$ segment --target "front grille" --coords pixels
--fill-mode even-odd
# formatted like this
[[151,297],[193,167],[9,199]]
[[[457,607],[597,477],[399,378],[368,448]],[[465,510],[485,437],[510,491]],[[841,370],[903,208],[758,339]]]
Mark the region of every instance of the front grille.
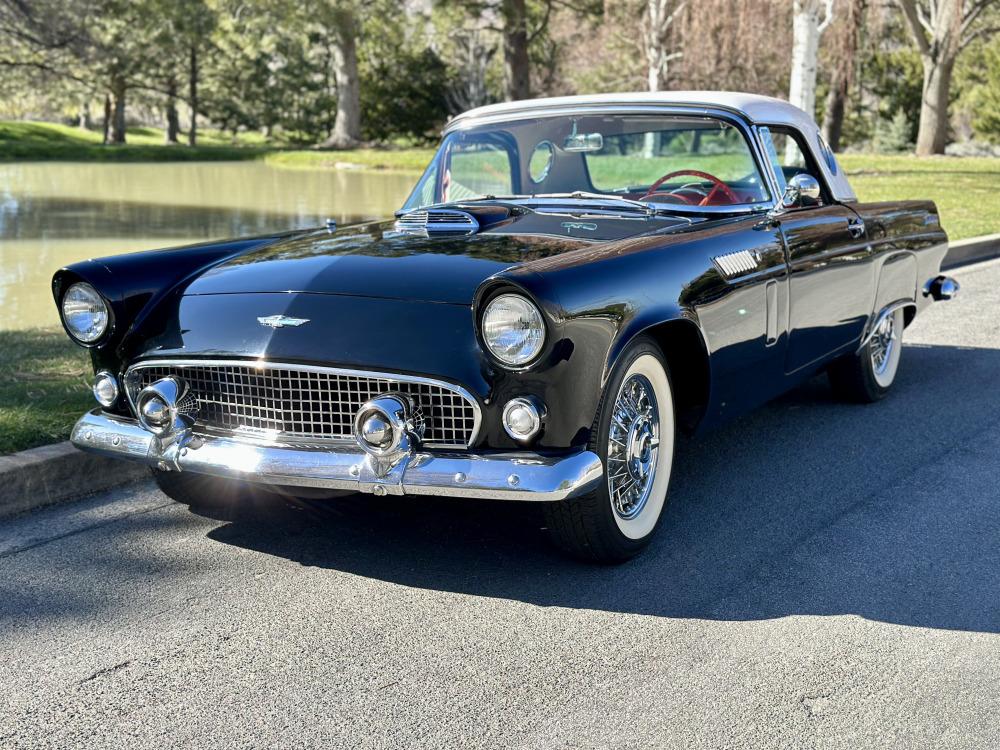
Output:
[[353,440],[353,420],[361,404],[378,395],[391,392],[409,395],[419,409],[425,428],[423,444],[433,447],[467,447],[474,440],[478,422],[478,407],[472,399],[455,386],[421,379],[327,368],[233,362],[192,362],[144,362],[131,368],[125,380],[128,395],[133,404],[141,389],[161,378],[176,374],[187,382],[198,400],[197,425],[233,433],[305,440]]

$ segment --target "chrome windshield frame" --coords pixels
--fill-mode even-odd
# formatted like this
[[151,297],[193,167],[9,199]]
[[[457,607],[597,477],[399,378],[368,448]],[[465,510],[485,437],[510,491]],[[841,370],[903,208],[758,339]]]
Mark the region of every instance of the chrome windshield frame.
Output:
[[[769,196],[766,201],[722,206],[693,206],[665,203],[648,203],[657,212],[685,214],[762,214],[774,209],[780,201],[781,195],[754,124],[738,111],[717,107],[686,106],[671,104],[648,104],[638,105],[609,103],[589,105],[557,105],[541,108],[527,107],[523,110],[464,118],[457,118],[442,131],[442,141],[450,134],[489,125],[535,119],[606,114],[637,115],[654,114],[717,119],[737,128],[746,143],[758,174]],[[430,170],[441,158],[442,150],[440,146],[404,203],[404,208],[424,183]],[[434,204],[434,206],[457,205],[460,201]],[[609,200],[614,200],[614,193],[608,193]]]

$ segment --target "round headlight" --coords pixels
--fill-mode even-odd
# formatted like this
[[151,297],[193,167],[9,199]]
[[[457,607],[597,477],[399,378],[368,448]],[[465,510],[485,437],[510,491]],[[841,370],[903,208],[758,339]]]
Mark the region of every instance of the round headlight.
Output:
[[103,299],[91,285],[82,282],[71,285],[63,297],[61,306],[62,316],[67,329],[74,338],[83,343],[94,343],[106,332],[109,322],[109,310]]
[[493,299],[487,306],[482,316],[482,333],[485,344],[496,358],[507,365],[516,366],[523,365],[534,359],[541,352],[545,338],[545,327],[542,316],[537,307],[524,297],[514,294],[502,294]]

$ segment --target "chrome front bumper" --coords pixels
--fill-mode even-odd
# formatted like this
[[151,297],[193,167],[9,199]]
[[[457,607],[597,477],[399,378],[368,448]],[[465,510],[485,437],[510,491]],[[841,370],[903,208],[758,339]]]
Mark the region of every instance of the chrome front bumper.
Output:
[[255,442],[219,436],[199,435],[184,447],[164,443],[134,420],[111,415],[97,409],[82,416],[72,431],[71,440],[81,450],[142,462],[163,469],[186,471],[267,484],[324,488],[388,495],[414,494],[523,501],[559,501],[587,492],[599,482],[603,474],[602,462],[594,452],[582,451],[559,457],[546,457],[528,453],[478,455],[461,453],[443,454],[412,451],[387,470],[374,465],[368,453],[349,443],[318,447]]

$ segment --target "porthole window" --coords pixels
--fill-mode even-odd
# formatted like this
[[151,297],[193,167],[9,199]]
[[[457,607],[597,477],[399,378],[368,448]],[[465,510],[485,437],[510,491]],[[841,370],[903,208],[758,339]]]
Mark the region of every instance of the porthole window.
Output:
[[551,168],[554,157],[554,148],[551,142],[546,140],[538,143],[533,150],[529,162],[529,175],[533,183],[538,184],[542,183],[548,175]]

